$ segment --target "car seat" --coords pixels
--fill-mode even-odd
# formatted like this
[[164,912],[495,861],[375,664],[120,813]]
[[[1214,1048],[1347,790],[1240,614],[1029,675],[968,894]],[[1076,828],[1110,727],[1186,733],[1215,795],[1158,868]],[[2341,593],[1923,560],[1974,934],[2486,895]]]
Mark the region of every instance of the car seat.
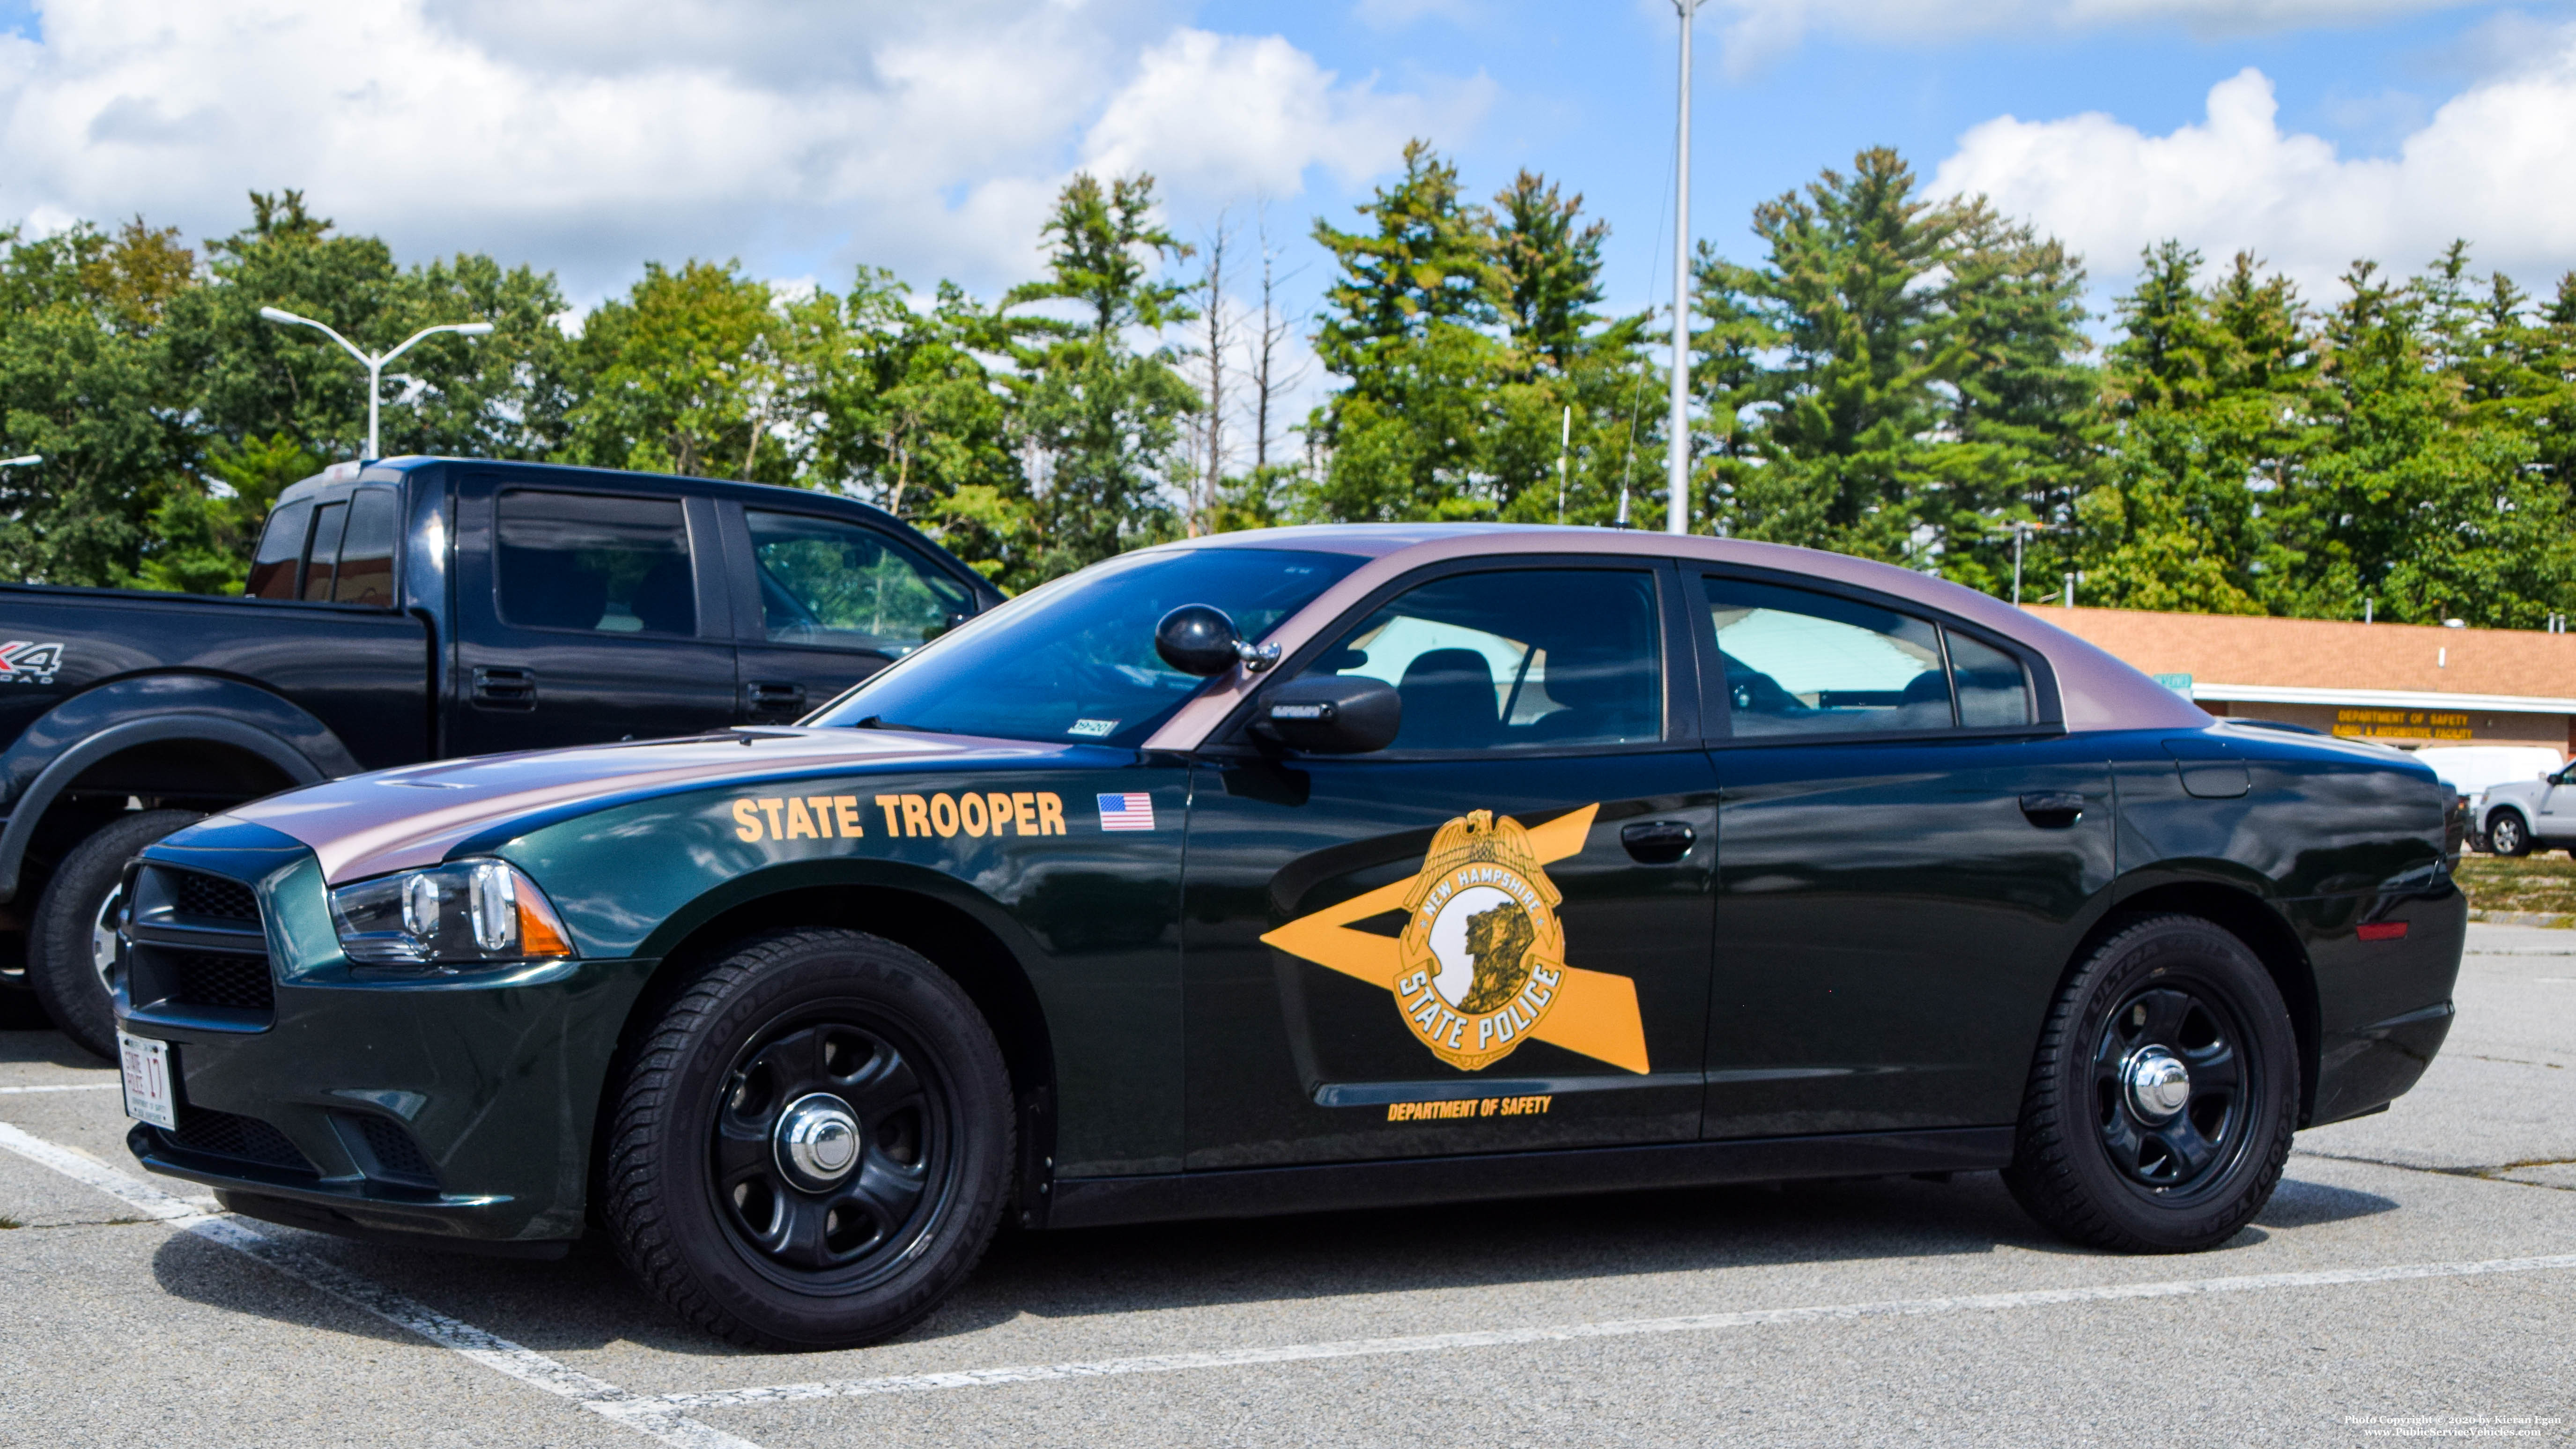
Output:
[[1395,747],[1405,749],[1469,749],[1493,745],[1499,730],[1498,701],[1490,665],[1485,656],[1476,650],[1450,648],[1425,651],[1407,664],[1398,688],[1403,720]]

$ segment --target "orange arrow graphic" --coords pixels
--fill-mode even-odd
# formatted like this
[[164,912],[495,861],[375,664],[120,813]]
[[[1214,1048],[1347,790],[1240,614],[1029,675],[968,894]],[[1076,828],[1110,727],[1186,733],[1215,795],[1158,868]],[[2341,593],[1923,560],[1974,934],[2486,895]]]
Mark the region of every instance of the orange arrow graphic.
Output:
[[[1536,1038],[1638,1074],[1650,1071],[1634,983],[1628,977],[1567,966],[1555,1005],[1530,1033]],[[1292,921],[1262,936],[1265,944],[1392,992],[1402,964],[1396,939],[1351,929],[1352,923],[1402,908],[1414,881],[1408,877]],[[1528,830],[1530,843],[1542,866],[1581,852],[1599,807],[1595,803]]]

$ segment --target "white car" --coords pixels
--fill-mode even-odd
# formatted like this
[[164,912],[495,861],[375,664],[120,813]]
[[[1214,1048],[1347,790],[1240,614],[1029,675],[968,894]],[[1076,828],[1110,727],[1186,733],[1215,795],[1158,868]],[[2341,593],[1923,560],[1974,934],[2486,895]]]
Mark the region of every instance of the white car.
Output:
[[2554,748],[2531,746],[2460,746],[2426,748],[2415,753],[2418,760],[2432,767],[2439,777],[2467,799],[2475,836],[2485,848],[2501,855],[2522,856],[2534,848],[2576,846],[2576,770],[2562,768],[2563,758]]

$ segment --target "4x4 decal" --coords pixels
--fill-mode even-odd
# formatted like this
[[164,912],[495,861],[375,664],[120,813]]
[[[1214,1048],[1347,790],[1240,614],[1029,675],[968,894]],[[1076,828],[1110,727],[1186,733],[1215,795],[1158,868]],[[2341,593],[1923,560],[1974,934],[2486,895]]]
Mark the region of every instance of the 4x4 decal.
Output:
[[25,683],[44,685],[52,683],[62,661],[64,645],[59,642],[8,641],[0,644],[0,684]]

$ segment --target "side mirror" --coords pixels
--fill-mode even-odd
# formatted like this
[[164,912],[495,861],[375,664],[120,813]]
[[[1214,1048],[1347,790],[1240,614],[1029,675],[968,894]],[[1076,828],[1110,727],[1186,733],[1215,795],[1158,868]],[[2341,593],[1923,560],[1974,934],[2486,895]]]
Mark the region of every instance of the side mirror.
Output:
[[1279,645],[1254,646],[1243,642],[1230,618],[1221,610],[1206,604],[1187,604],[1172,609],[1156,624],[1155,650],[1164,661],[1182,673],[1203,677],[1221,674],[1240,661],[1250,673],[1262,673],[1279,659]]
[[1254,733],[1301,751],[1320,754],[1358,754],[1383,749],[1394,742],[1400,730],[1402,708],[1397,689],[1383,681],[1365,676],[1312,675],[1285,683],[1264,695],[1252,727]]

